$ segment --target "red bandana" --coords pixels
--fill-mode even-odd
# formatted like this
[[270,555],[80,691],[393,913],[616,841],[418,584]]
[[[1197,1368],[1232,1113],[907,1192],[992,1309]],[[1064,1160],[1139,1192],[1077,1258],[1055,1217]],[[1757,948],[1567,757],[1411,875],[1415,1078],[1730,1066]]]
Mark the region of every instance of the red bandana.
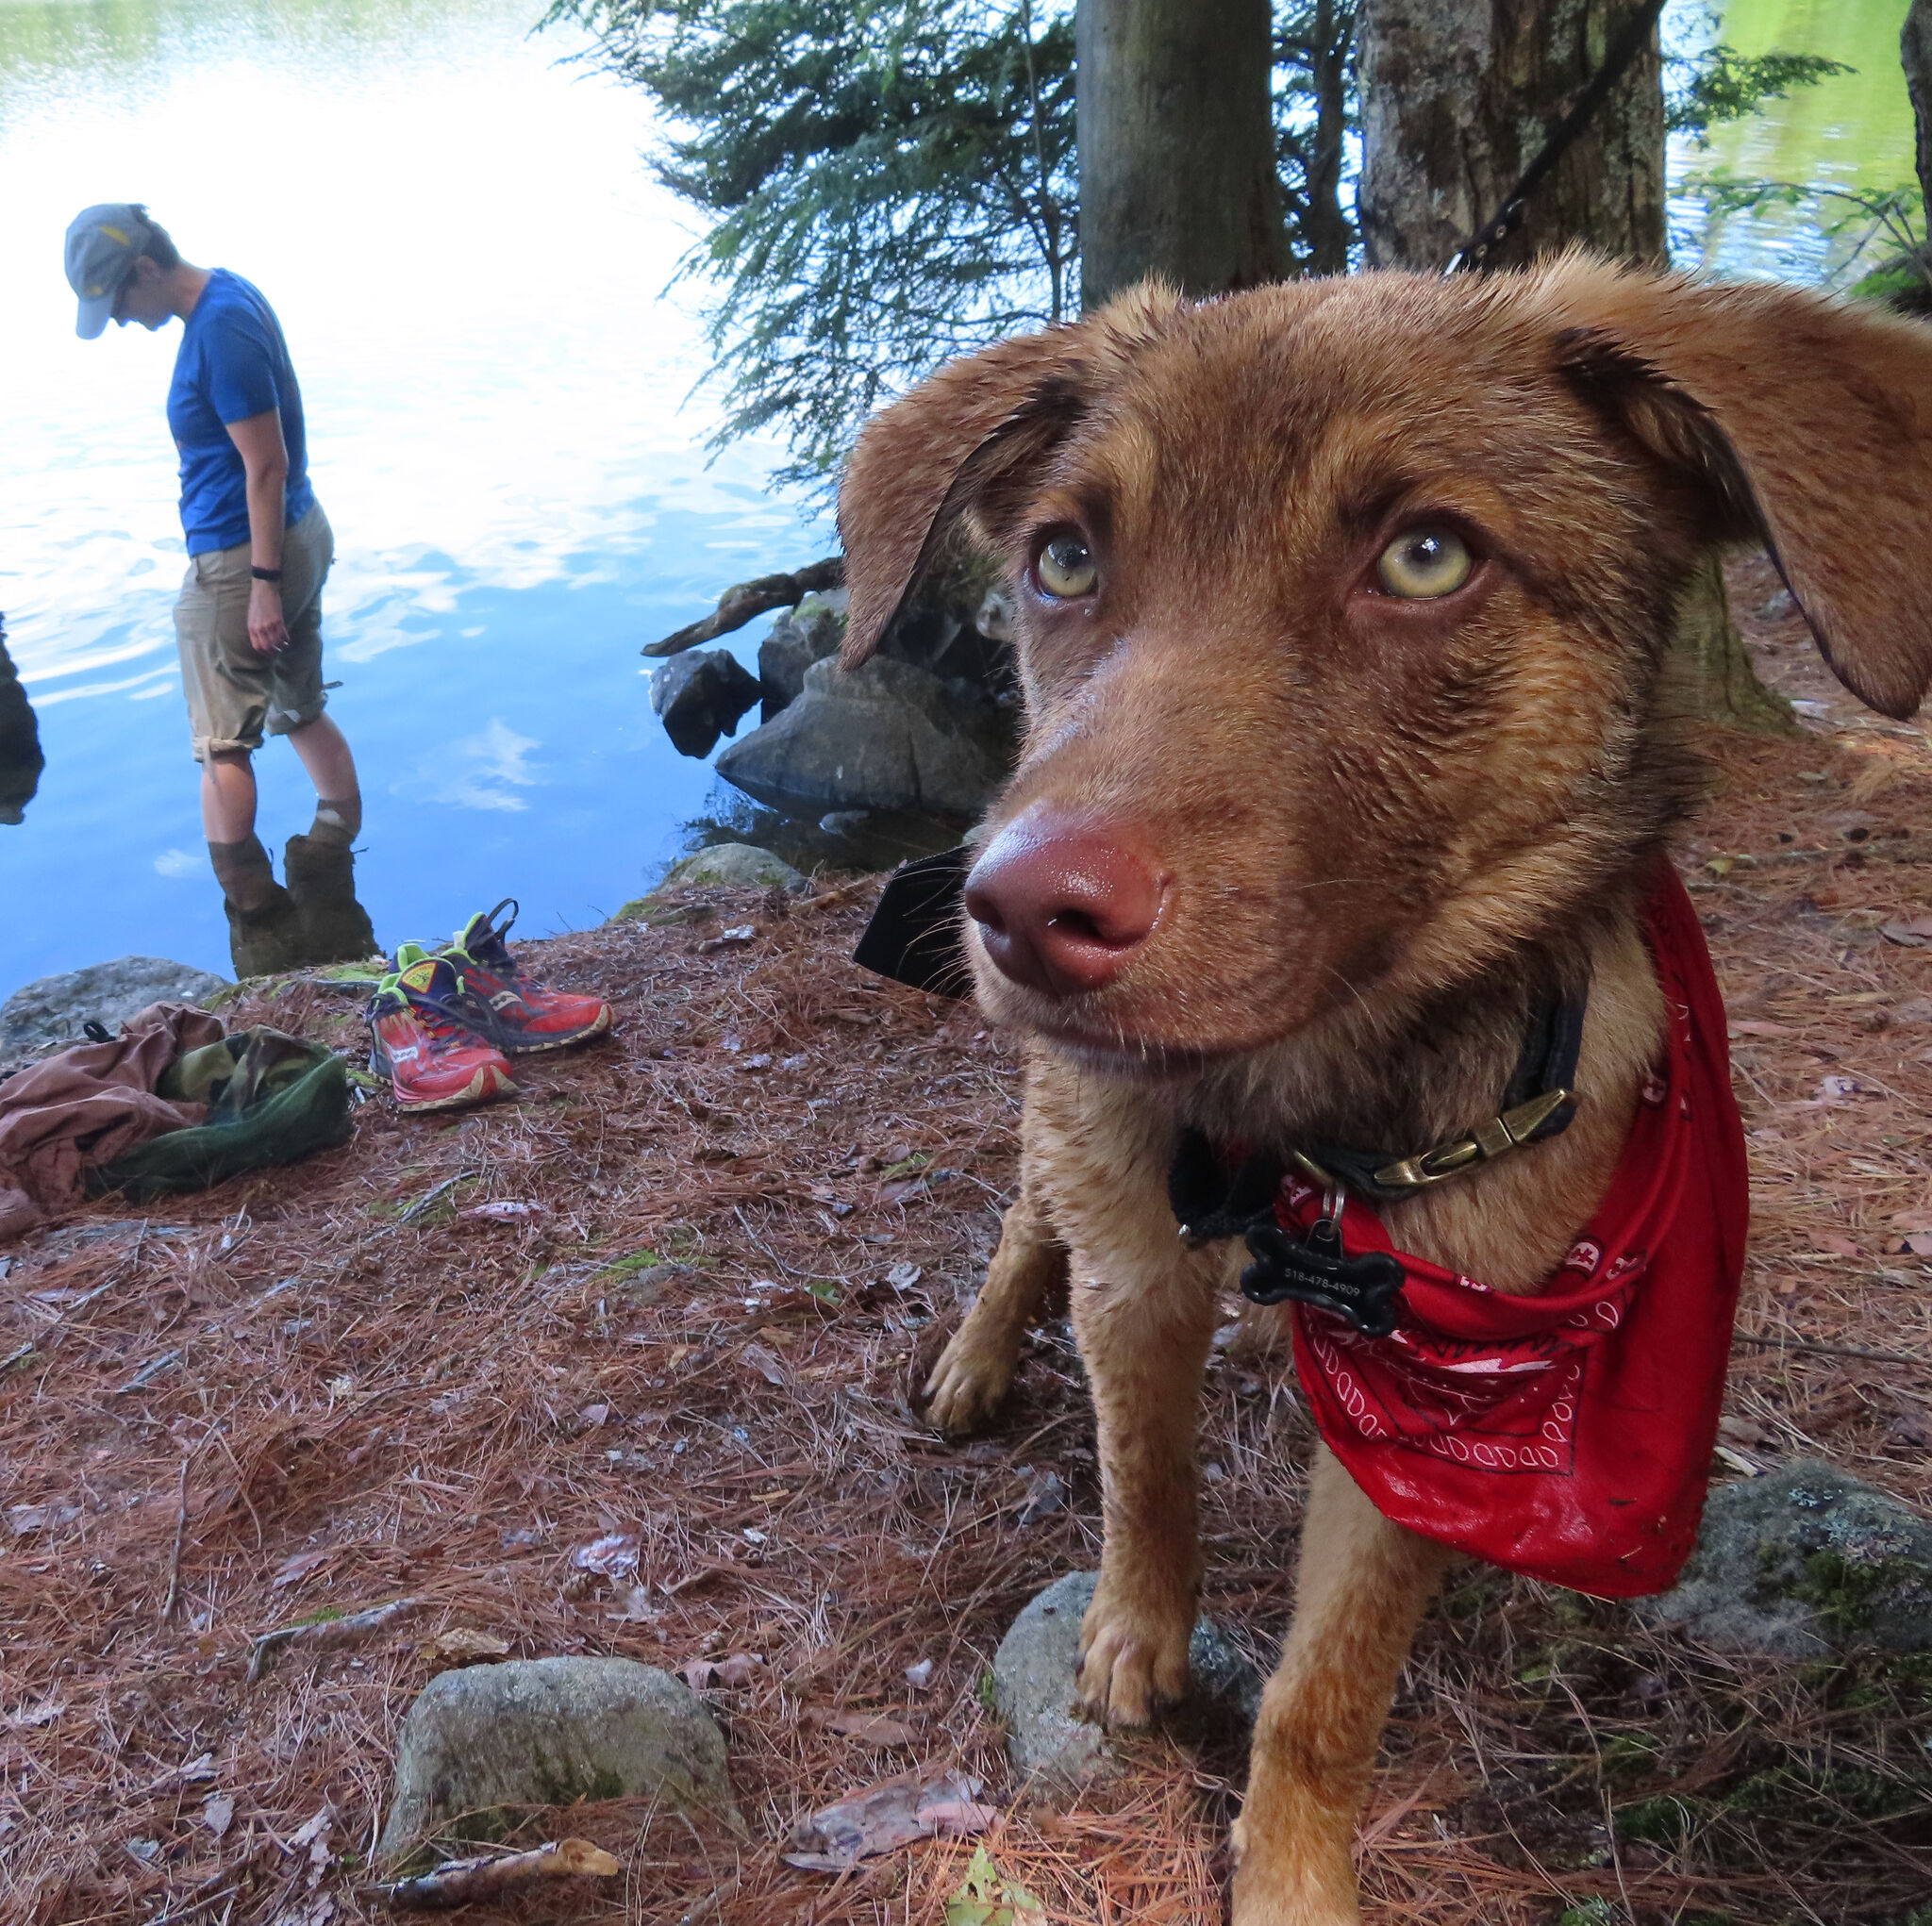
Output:
[[[1724,1015],[1700,924],[1676,872],[1667,867],[1645,905],[1645,927],[1670,1015],[1667,1060],[1646,1088],[1625,1148],[1597,1215],[1558,1269],[1534,1295],[1508,1295],[1397,1251],[1372,1208],[1350,1198],[1341,1223],[1348,1253],[1391,1252],[1406,1270],[1398,1329],[1383,1339],[1364,1337],[1326,1311],[1295,1307],[1296,1364],[1324,1439],[1382,1514],[1415,1532],[1507,1569],[1602,1597],[1638,1596],[1668,1588],[1695,1543],[1725,1375],[1749,1212],[1744,1141],[1729,1077]],[[1275,1204],[1278,1223],[1303,1237],[1324,1214],[1321,1190],[1291,1174]]]

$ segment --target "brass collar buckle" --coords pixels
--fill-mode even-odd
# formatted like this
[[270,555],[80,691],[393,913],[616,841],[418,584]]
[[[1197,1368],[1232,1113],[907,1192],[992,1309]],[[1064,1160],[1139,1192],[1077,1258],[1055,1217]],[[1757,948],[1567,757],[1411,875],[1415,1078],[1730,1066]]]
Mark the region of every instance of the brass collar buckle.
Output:
[[1438,1145],[1413,1157],[1397,1159],[1374,1171],[1375,1184],[1384,1189],[1408,1191],[1444,1182],[1487,1164],[1525,1144],[1564,1104],[1575,1103],[1574,1092],[1564,1087],[1544,1092],[1490,1120],[1470,1136]]

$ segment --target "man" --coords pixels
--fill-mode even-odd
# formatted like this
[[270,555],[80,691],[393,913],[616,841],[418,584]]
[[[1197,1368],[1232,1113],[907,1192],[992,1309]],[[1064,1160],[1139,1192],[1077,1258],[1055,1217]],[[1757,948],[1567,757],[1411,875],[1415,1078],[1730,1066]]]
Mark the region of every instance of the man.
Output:
[[[86,208],[66,230],[65,273],[79,300],[77,334],[97,339],[109,320],[158,329],[176,318],[184,324],[166,409],[180,458],[180,508],[190,563],[175,615],[210,861],[224,890],[237,974],[371,954],[374,935],[352,892],[349,848],[360,825],[360,794],[350,747],[324,708],[320,593],[333,556],[332,532],[307,477],[305,423],[299,389],[277,318],[260,292],[238,274],[192,265],[142,205],[108,204]],[[275,883],[269,855],[255,834],[257,791],[251,758],[266,733],[286,736],[302,760],[319,799],[311,830],[289,842],[285,864],[294,895]]]

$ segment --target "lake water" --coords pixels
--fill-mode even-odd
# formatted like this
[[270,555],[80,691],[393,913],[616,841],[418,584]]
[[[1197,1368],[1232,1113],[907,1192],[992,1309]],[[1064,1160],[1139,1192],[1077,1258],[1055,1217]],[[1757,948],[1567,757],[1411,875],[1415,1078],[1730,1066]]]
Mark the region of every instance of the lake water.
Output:
[[[38,717],[48,766],[20,824],[0,826],[0,995],[34,975],[134,951],[226,971],[227,929],[205,857],[170,616],[183,564],[163,402],[178,330],[77,340],[58,251],[71,214],[91,202],[144,198],[193,260],[246,274],[277,306],[305,388],[313,477],[339,538],[326,604],[333,710],[358,754],[367,808],[357,885],[383,942],[441,934],[506,893],[520,897],[529,933],[592,922],[654,878],[713,785],[708,767],[676,755],[650,713],[640,645],[700,615],[730,582],[830,553],[832,531],[813,505],[770,487],[775,451],[743,444],[706,466],[712,405],[686,398],[704,365],[692,291],[662,292],[689,239],[685,217],[639,163],[652,132],[641,95],[560,60],[579,44],[568,33],[528,34],[535,0],[0,0],[0,612]],[[1676,163],[1885,188],[1911,179],[1911,121],[1896,59],[1899,0],[1751,0],[1729,8],[1721,31],[1736,46],[1824,51],[1859,67]],[[1828,262],[1813,224],[1780,213],[1692,237],[1719,270],[1815,276]],[[308,824],[309,792],[291,752],[273,741],[258,757],[262,838],[274,848]],[[1670,18],[1680,40],[1712,32],[1682,0]],[[761,623],[733,643],[750,660]]]
[[[712,785],[709,770],[675,753],[650,711],[641,645],[702,614],[730,582],[828,554],[830,529],[768,484],[774,451],[743,446],[705,466],[713,408],[685,397],[706,363],[691,302],[661,294],[689,237],[675,205],[639,165],[650,131],[641,95],[559,61],[577,38],[527,32],[541,0],[0,0],[0,599],[11,651],[38,714],[47,768],[20,824],[0,827],[0,994],[38,974],[134,951],[228,971],[227,929],[205,854],[170,614],[184,565],[163,403],[179,327],[77,340],[59,247],[73,212],[98,200],[144,199],[192,260],[242,272],[276,305],[304,387],[312,476],[339,544],[325,604],[332,709],[358,755],[367,809],[357,886],[382,941],[442,934],[507,893],[521,898],[526,933],[585,925],[642,888]],[[308,826],[312,798],[292,753],[273,739],[258,756],[261,838],[273,848]]]

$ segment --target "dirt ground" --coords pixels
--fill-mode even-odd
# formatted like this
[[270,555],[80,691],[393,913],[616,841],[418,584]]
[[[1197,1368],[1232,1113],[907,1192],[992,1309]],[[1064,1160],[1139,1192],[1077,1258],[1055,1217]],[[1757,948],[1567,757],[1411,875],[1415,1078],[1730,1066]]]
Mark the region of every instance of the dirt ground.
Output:
[[[522,1072],[518,1101],[462,1118],[401,1121],[376,1097],[345,1149],[139,1216],[108,1201],[0,1258],[0,1919],[10,1925],[356,1921],[388,1916],[367,1888],[398,1720],[462,1629],[497,1635],[513,1656],[613,1652],[666,1666],[755,1654],[706,1692],[724,1719],[749,1844],[619,1802],[551,1823],[615,1851],[623,1877],[471,1918],[908,1923],[941,1918],[974,1845],[929,1841],[841,1881],[785,1868],[778,1842],[813,1806],[898,1771],[958,1765],[1004,1809],[1013,1793],[981,1685],[995,1644],[1028,1597],[1099,1553],[1091,1420],[1064,1329],[1039,1333],[998,1431],[965,1448],[941,1444],[908,1404],[908,1372],[976,1283],[1014,1171],[1013,1059],[970,1010],[869,979],[845,962],[876,886],[813,906],[719,894],[684,923],[619,925],[525,947],[538,974],[611,996],[621,1023],[613,1041]],[[1457,1584],[1429,1621],[1402,1685],[1364,1835],[1369,1918],[1436,1925],[1932,1921],[1932,1665],[1736,1661],[1637,1627],[1628,1611],[1490,1574]],[[1924,729],[1873,719],[1835,689],[1757,564],[1734,573],[1733,596],[1766,676],[1807,706],[1796,736],[1713,739],[1716,797],[1682,853],[1727,995],[1753,1164],[1755,1221],[1718,1476],[1815,1454],[1932,1508],[1932,750]],[[1152,1737],[1117,1790],[1062,1817],[1011,1804],[982,1842],[1057,1921],[1216,1921],[1239,1766]],[[1287,1366],[1220,1351],[1209,1373],[1204,1437],[1207,1608],[1265,1664],[1283,1629],[1309,1430]],[[375,1638],[245,1670],[259,1634],[405,1597],[424,1603]],[[313,983],[275,985],[235,1013],[354,1045],[357,1009]],[[571,1554],[608,1535],[636,1535],[636,1576],[583,1571]],[[856,1735],[825,1722],[835,1712],[888,1715]]]

